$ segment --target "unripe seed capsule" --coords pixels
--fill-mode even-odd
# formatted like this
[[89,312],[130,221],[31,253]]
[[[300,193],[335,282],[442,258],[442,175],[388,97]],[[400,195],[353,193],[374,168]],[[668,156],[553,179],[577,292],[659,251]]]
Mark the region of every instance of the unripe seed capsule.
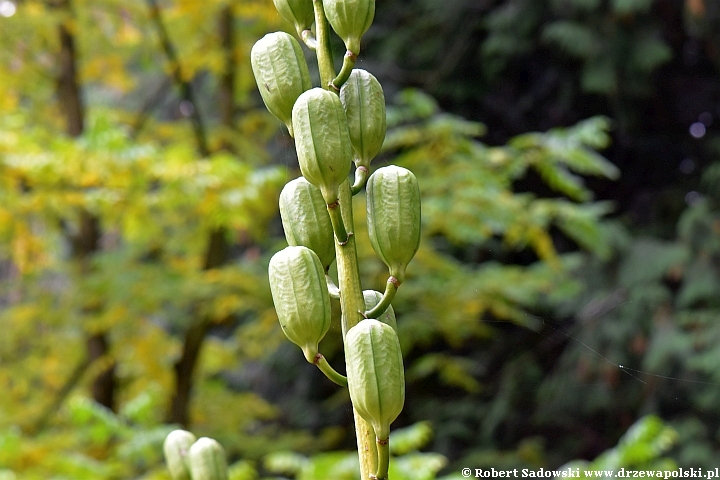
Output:
[[327,205],[334,205],[338,198],[338,186],[348,178],[352,162],[352,148],[344,109],[337,95],[320,88],[314,88],[300,95],[292,109],[292,120],[296,141],[296,148],[301,172],[308,181],[320,190]]
[[187,457],[191,446],[196,442],[196,437],[190,432],[183,430],[173,430],[166,438],[163,445],[163,449],[167,467],[170,473],[172,480],[190,480],[190,470]]
[[299,35],[301,35],[302,31],[309,29],[314,22],[314,12],[312,0],[273,0],[275,7],[283,18],[293,23]]
[[419,248],[421,229],[421,210],[419,186],[413,173],[404,168],[390,165],[377,170],[370,177],[367,184],[367,217],[369,237],[374,250],[388,267],[390,274],[401,284],[404,280],[406,268]]
[[392,327],[374,319],[365,319],[350,329],[346,336],[346,363],[349,392],[353,405],[362,418],[372,425],[378,439],[387,440],[391,424],[401,412],[404,404],[405,388],[402,355],[398,338]]
[[323,266],[315,253],[305,246],[289,246],[274,255],[269,263],[269,278],[272,295],[281,327],[287,338],[301,348],[308,362],[313,363],[318,352],[318,345],[329,329],[331,318],[331,305]]
[[290,246],[306,246],[316,253],[324,268],[328,268],[335,258],[335,251],[332,226],[325,202],[320,191],[302,176],[286,184],[281,193],[279,203],[281,217],[286,239]]
[[227,464],[224,451],[222,447],[218,442],[210,438],[204,437],[197,440],[191,447],[188,456],[192,476],[192,480],[228,480]]
[[368,167],[371,161],[379,152],[383,144],[386,133],[386,110],[385,99],[382,87],[375,77],[367,71],[360,69],[354,69],[347,81],[340,90],[340,98],[345,110],[349,128],[350,136],[355,156],[355,165]]
[[[365,310],[368,311],[372,310],[383,298],[383,294],[374,290],[364,290],[363,294],[365,305]],[[390,305],[386,310],[377,317],[377,320],[392,327],[397,333],[397,325],[393,307]]]
[[347,49],[356,55],[360,53],[360,42],[361,38],[371,25],[374,19],[375,7],[375,0],[323,0],[323,4],[326,16],[333,29],[344,42]]
[[293,136],[292,115],[292,109],[298,97],[305,91],[312,87],[307,64],[299,43],[290,35],[284,32],[274,32],[266,35],[255,44],[251,51],[251,63],[256,82],[267,109],[287,126],[291,136]]

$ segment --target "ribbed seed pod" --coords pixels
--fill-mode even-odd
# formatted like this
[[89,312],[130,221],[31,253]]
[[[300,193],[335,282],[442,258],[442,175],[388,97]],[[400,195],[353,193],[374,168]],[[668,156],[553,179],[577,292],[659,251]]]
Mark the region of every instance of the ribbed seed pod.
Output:
[[302,31],[310,28],[314,22],[314,12],[312,0],[273,0],[275,7],[283,18],[293,23],[299,36]]
[[191,446],[188,457],[190,465],[192,480],[228,480],[227,462],[225,457],[225,453],[221,445],[213,439],[205,437],[201,437]]
[[279,204],[281,217],[286,239],[290,246],[304,246],[314,251],[325,269],[329,267],[335,258],[335,251],[332,225],[325,202],[319,190],[311,184],[304,177],[300,177],[287,183],[280,194]]
[[338,96],[322,88],[314,88],[300,95],[292,109],[292,121],[296,139],[296,147],[300,168],[303,176],[312,184],[320,190],[327,205],[334,204],[338,198],[338,186],[348,178],[352,162],[352,150],[346,118],[343,107]]
[[404,281],[406,267],[419,248],[421,228],[421,210],[419,186],[413,173],[404,168],[391,165],[377,169],[370,177],[367,183],[367,218],[370,241],[375,251],[388,267],[391,275],[400,282]]
[[256,82],[267,109],[287,126],[291,136],[293,136],[292,119],[292,109],[298,97],[304,92],[312,87],[307,64],[299,43],[290,35],[284,32],[274,32],[266,35],[255,44],[251,51],[251,63]]
[[383,144],[386,133],[386,107],[383,89],[377,79],[367,71],[360,69],[354,69],[347,81],[340,90],[340,98],[346,113],[349,129],[350,137],[354,152],[356,165],[368,167],[371,161],[379,152]]
[[167,467],[170,473],[172,480],[191,480],[188,458],[189,449],[196,441],[196,437],[190,432],[183,430],[173,430],[166,438],[163,445],[163,449]]
[[392,327],[374,319],[365,319],[350,329],[346,336],[346,363],[349,392],[353,405],[362,418],[373,426],[377,438],[384,440],[388,438],[390,425],[401,412],[404,404],[405,390],[403,362],[398,337]]
[[371,25],[374,19],[375,7],[375,0],[323,0],[323,4],[326,16],[333,29],[344,42],[347,49],[357,55],[360,53],[360,42],[361,38]]
[[308,362],[313,363],[318,352],[318,345],[329,329],[331,318],[331,305],[323,267],[315,253],[305,246],[289,246],[274,255],[269,263],[269,278],[272,295],[281,327],[287,338],[301,348]]
[[[372,310],[382,300],[383,294],[377,291],[371,290],[364,290],[363,294],[365,305],[365,310],[368,311]],[[377,320],[392,327],[397,333],[397,325],[393,307],[390,305],[382,314],[378,316]]]

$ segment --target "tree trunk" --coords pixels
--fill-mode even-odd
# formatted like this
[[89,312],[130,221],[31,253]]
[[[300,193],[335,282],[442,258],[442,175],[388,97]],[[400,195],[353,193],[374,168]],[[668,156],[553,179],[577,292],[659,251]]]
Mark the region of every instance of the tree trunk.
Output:
[[[188,427],[190,423],[190,404],[196,367],[206,335],[211,325],[211,318],[199,318],[186,332],[181,356],[174,366],[175,374],[175,389],[166,419],[169,423],[173,423]],[[226,60],[225,70],[221,77],[218,96],[222,124],[229,131],[233,126],[235,110],[234,97],[235,71],[233,25],[234,21],[231,4],[221,11],[219,21],[219,29]],[[225,238],[227,230],[220,228],[210,233],[203,269],[207,270],[220,267],[228,260],[228,246]],[[179,70],[172,46],[167,39],[167,35],[160,35],[165,38],[164,47],[169,60],[176,64],[175,68]],[[206,141],[198,142],[198,150],[201,156],[207,156]],[[224,139],[220,147],[232,152],[231,143]],[[180,90],[192,97],[192,90],[188,83]],[[156,4],[151,3],[155,8],[156,23],[162,26]]]
[[[60,108],[65,117],[66,133],[73,137],[79,137],[84,131],[85,112],[80,88],[77,77],[77,53],[71,27],[66,23],[61,23],[58,27],[60,50],[58,58],[59,66],[59,74],[57,80],[57,97]],[[98,248],[101,234],[98,219],[84,210],[80,216],[80,226],[78,234],[70,238],[74,258],[81,264],[81,270],[89,269],[89,259]],[[114,409],[115,405],[114,399],[116,386],[115,375],[115,363],[113,362],[94,379],[91,389],[94,400],[110,409]],[[105,331],[90,335],[86,340],[87,356],[89,364],[106,356],[109,350],[109,345]],[[72,8],[69,0],[63,0],[55,5],[70,12]]]
[[225,56],[225,69],[220,79],[218,99],[219,103],[220,119],[223,127],[221,148],[227,151],[233,152],[232,144],[229,138],[234,126],[235,105],[234,100],[235,68],[235,62],[234,47],[235,43],[233,26],[234,18],[232,11],[232,6],[228,5],[222,11],[220,15],[219,30],[221,38],[221,42]]
[[[59,55],[59,75],[57,81],[57,94],[60,107],[65,116],[67,134],[74,137],[81,135],[84,128],[84,108],[79,87],[77,81],[77,57],[74,40],[70,28],[67,24],[61,23],[58,28],[61,49]],[[70,9],[70,4],[68,0],[62,3],[62,8]]]
[[[107,368],[101,371],[94,380],[91,388],[93,399],[100,404],[114,411],[115,405],[116,377],[115,378],[116,366],[114,359]],[[91,364],[107,355],[109,349],[109,345],[106,332],[102,332],[89,336],[86,341],[89,360]]]
[[[168,423],[178,424],[188,428],[190,424],[190,417],[189,413],[195,368],[207,333],[211,325],[211,318],[201,318],[190,326],[185,335],[181,357],[174,365],[175,377],[175,390],[171,400],[170,408],[166,419]],[[217,230],[210,235],[206,256],[204,268],[206,270],[219,267],[224,264],[227,258],[227,244],[224,237],[224,230]]]

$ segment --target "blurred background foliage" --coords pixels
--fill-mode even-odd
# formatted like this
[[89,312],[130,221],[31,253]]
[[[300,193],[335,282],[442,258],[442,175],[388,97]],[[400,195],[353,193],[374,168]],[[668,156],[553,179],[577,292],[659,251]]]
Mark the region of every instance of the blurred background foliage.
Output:
[[[408,380],[407,406],[396,425],[392,479],[456,478],[460,468],[637,468],[712,467],[720,449],[720,352],[720,162],[720,142],[712,124],[720,114],[720,4],[706,0],[446,0],[384,0],[379,6],[358,65],[377,75],[387,93],[389,133],[377,164],[398,163],[417,173],[423,197],[424,240],[395,303]],[[247,62],[251,45],[268,31],[292,28],[281,21],[270,0],[0,0],[0,457],[0,479],[167,479],[160,455],[163,436],[179,425],[222,442],[231,460],[231,478],[354,479],[355,459],[349,398],[303,361],[301,353],[285,341],[278,327],[266,279],[268,257],[285,245],[276,204],[281,185],[299,174],[291,139],[263,108]],[[385,268],[371,250],[364,225],[364,197],[355,197],[363,285],[377,290],[384,284]],[[322,344],[323,353],[342,371],[340,328],[335,325]]]

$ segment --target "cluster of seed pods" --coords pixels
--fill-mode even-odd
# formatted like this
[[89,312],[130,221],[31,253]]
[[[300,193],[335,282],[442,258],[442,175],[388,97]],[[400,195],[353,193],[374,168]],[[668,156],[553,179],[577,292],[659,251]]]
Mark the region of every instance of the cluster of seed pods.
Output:
[[[302,41],[312,50],[318,46],[316,22],[319,9],[347,48],[341,72],[323,88],[312,88],[308,67],[299,41],[285,32],[270,33],[257,42],[251,52],[252,67],[262,97],[269,111],[285,124],[294,141],[302,176],[289,182],[280,195],[280,211],[288,247],[275,254],[269,263],[269,279],[273,299],[282,330],[290,341],[300,347],[307,361],[318,366],[333,382],[348,387],[354,409],[374,430],[377,446],[377,470],[369,478],[386,479],[388,470],[388,444],[390,425],[403,409],[405,393],[403,361],[391,302],[397,289],[404,280],[406,268],[418,249],[420,240],[420,194],[416,178],[409,170],[393,165],[382,167],[369,176],[371,160],[380,152],[386,133],[385,100],[381,85],[373,75],[364,70],[352,68],[360,51],[360,40],[373,21],[375,0],[273,0],[279,13],[294,25]],[[328,274],[331,265],[353,235],[339,208],[340,190],[354,169],[355,180],[351,189],[353,195],[366,190],[368,230],[372,247],[390,270],[384,293],[364,290],[365,309],[359,322],[348,329],[344,337],[347,378],[334,370],[319,351],[319,344],[333,322],[331,300],[344,295]],[[344,274],[338,264],[338,276]]]
[[205,437],[198,439],[190,432],[183,430],[175,430],[166,437],[163,448],[167,466],[173,480],[228,480],[228,470],[224,451],[219,443],[213,439]]
[[[323,88],[313,88],[303,50],[297,39],[285,32],[270,33],[254,44],[251,53],[252,70],[266,108],[286,126],[295,145],[302,176],[287,183],[280,194],[279,207],[288,247],[273,255],[269,265],[269,281],[278,318],[285,336],[301,349],[307,361],[316,365],[331,381],[348,388],[355,412],[369,425],[375,437],[374,457],[375,473],[366,473],[369,479],[386,480],[388,474],[390,425],[402,412],[405,396],[404,369],[395,316],[391,303],[420,244],[420,193],[416,177],[407,169],[392,165],[379,168],[370,176],[370,165],[381,149],[387,132],[384,91],[376,78],[366,70],[354,69],[362,37],[374,20],[375,0],[272,0],[281,16],[293,24],[300,39],[312,50],[317,50],[321,79],[324,75],[320,51],[329,56],[327,22],[347,47],[340,72],[329,80]],[[332,325],[332,298],[343,300],[342,281],[339,289],[327,272],[339,255],[351,255],[355,262],[338,262],[338,277],[360,279],[357,271],[357,255],[352,238],[352,219],[349,232],[339,202],[343,185],[348,197],[366,190],[368,232],[371,246],[390,270],[384,293],[357,288],[360,319],[347,326],[343,323],[347,377],[334,370],[319,351],[319,344]],[[175,430],[165,440],[164,453],[173,480],[227,480],[227,466],[221,445],[209,438],[196,439],[189,431]],[[346,185],[354,166],[354,184]]]

